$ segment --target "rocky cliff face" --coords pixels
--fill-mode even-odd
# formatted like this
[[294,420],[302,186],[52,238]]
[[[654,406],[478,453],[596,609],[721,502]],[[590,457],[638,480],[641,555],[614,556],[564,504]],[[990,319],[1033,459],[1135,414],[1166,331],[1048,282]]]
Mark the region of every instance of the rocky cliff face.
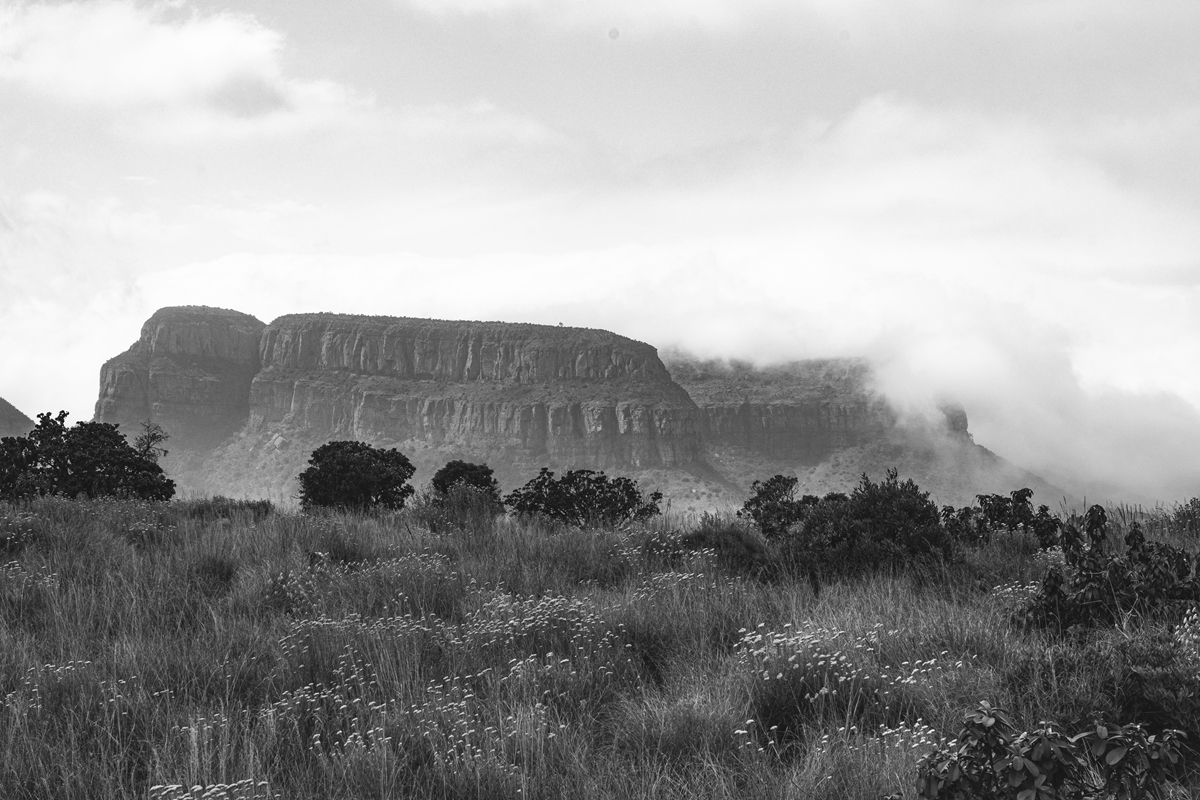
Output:
[[701,413],[701,427],[706,442],[711,445],[743,447],[803,463],[819,463],[832,452],[879,438],[898,423],[894,410],[870,388],[870,365],[863,359],[815,359],[759,368],[735,362],[699,361],[674,352],[666,357],[672,375],[697,403]]
[[261,338],[261,372],[253,379],[249,430],[292,429],[332,438],[353,437],[367,441],[410,442],[482,452],[520,462],[537,460],[599,468],[677,466],[699,460],[700,444],[696,406],[670,376],[651,346],[603,331],[530,325],[319,315],[289,315],[268,325]]
[[162,308],[143,325],[139,339],[124,353],[106,362],[101,369],[99,398],[95,410],[96,420],[121,424],[127,434],[135,433],[141,421],[155,421],[170,433],[172,446],[190,449],[213,447],[239,429],[248,419],[251,382],[259,369],[259,344],[264,324],[252,316],[229,310],[190,306]]
[[454,456],[488,461],[509,485],[542,467],[623,470],[684,467],[702,461],[699,412],[685,391],[673,382],[653,347],[606,331],[531,325],[316,314],[283,316],[266,326],[238,312],[198,308],[162,309],[147,322],[138,343],[103,367],[96,419],[133,424],[153,419],[171,434],[169,467],[183,488],[201,492],[283,494],[316,446],[333,439],[355,439],[404,450],[424,473]]
[[533,325],[316,314],[283,316],[267,325],[238,312],[198,307],[163,308],[147,321],[136,344],[103,366],[97,420],[125,423],[134,433],[142,420],[157,421],[171,436],[165,467],[184,492],[268,497],[289,503],[312,449],[332,439],[355,439],[402,450],[417,465],[417,484],[454,457],[490,464],[505,490],[517,487],[543,467],[601,469],[640,478],[647,489],[661,488],[681,511],[742,504],[752,481],[780,473],[797,475],[805,492],[850,491],[864,471],[877,478],[896,466],[943,502],[967,503],[976,492],[1011,491],[1033,478],[971,442],[965,411],[948,406],[933,425],[905,422],[871,387],[871,366],[859,359],[814,360],[763,368],[669,355],[665,366],[653,347],[606,331]]
[[24,436],[35,426],[34,422],[4,399],[0,397],[0,437]]

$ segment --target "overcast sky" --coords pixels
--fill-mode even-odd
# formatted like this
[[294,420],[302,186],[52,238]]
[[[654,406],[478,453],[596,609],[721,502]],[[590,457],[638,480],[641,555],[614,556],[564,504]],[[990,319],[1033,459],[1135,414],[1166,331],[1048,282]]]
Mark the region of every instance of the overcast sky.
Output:
[[865,353],[881,360],[884,389],[916,411],[943,395],[965,404],[976,440],[1025,467],[1177,501],[1200,491],[1200,2],[1012,0],[988,3],[893,0],[310,0],[0,3],[0,395],[28,414],[63,408],[90,419],[101,363],[134,342],[142,321],[159,306],[194,303],[240,309],[267,321],[283,313],[321,310],[425,317],[527,321],[598,327],[699,354],[758,360]]

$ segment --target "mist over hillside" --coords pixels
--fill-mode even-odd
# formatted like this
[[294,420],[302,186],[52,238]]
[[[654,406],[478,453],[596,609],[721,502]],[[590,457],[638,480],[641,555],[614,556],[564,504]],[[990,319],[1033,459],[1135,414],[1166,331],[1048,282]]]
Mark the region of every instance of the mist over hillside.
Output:
[[649,489],[660,489],[678,511],[700,511],[740,506],[753,482],[778,474],[796,475],[803,493],[849,492],[864,473],[877,479],[893,468],[918,481],[940,503],[966,505],[978,494],[1032,487],[1042,502],[1058,504],[1068,493],[974,443],[966,409],[944,402],[930,419],[903,414],[874,387],[874,368],[862,358],[813,359],[759,367],[741,362],[699,359],[673,348],[661,359],[652,346],[605,330],[523,324],[327,314],[287,314],[268,324],[233,310],[190,306],[161,308],[144,323],[138,341],[103,366],[95,418],[132,428],[149,419],[172,435],[171,453],[163,464],[185,493],[257,496],[289,502],[310,452],[328,440],[353,439],[403,450],[416,464],[418,485],[450,459],[487,462],[505,487],[516,488],[543,468],[592,469],[639,477]]

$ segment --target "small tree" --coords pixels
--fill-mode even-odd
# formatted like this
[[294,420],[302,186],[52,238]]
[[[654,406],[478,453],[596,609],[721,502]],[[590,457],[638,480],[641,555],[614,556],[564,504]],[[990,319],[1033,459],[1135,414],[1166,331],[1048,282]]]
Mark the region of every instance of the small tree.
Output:
[[748,517],[752,519],[766,538],[775,539],[784,535],[790,527],[803,519],[806,510],[819,502],[818,498],[812,495],[805,495],[797,500],[795,494],[798,478],[778,474],[764,482],[756,480],[751,484],[751,496],[737,513],[738,517]]
[[157,462],[160,457],[167,457],[168,451],[160,446],[170,438],[163,428],[149,419],[141,423],[143,431],[135,440],[134,445],[135,450],[144,458],[151,461]]
[[306,510],[316,507],[325,507],[361,511],[376,507],[395,509],[402,508],[415,489],[407,483],[416,470],[407,457],[395,449],[382,449],[357,441],[332,441],[316,449],[309,460],[309,467],[299,475],[301,507]]
[[557,479],[550,470],[543,468],[536,477],[504,498],[504,503],[520,515],[537,515],[573,525],[616,525],[636,521],[643,521],[661,512],[658,505],[662,498],[661,492],[654,492],[644,499],[636,482],[626,477],[610,478],[603,473],[589,470],[570,470]]
[[115,424],[96,422],[79,422],[69,429],[66,425],[67,412],[61,411],[56,415],[39,413],[37,426],[25,437],[6,437],[0,444],[0,499],[15,500],[41,495],[85,496],[91,498],[106,496],[152,500],[168,500],[173,496],[175,485],[152,458],[148,458],[128,443]]
[[436,472],[431,481],[432,488],[439,496],[446,497],[454,486],[462,484],[486,493],[500,501],[499,484],[493,476],[493,470],[485,464],[476,464],[455,460],[449,462]]

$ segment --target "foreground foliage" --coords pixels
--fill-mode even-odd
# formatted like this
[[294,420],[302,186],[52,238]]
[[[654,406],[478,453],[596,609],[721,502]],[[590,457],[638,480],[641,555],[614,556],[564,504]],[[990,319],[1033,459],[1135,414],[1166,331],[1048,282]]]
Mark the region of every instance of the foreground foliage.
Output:
[[[818,595],[802,570],[773,569],[778,547],[741,519],[709,517],[698,522],[661,514],[620,528],[549,525],[537,517],[477,515],[462,524],[430,526],[420,503],[366,513],[296,514],[224,499],[153,503],[42,499],[0,507],[0,796],[7,798],[450,798],[749,798],[753,800],[875,800],[899,792],[911,799],[918,777],[940,779],[940,798],[964,788],[948,759],[971,765],[987,737],[962,739],[964,712],[1002,708],[1007,739],[988,773],[960,767],[1001,797],[1030,773],[1026,760],[1044,773],[1058,769],[1045,752],[1063,734],[1091,733],[1060,752],[1082,756],[1087,787],[1115,786],[1180,798],[1200,787],[1192,772],[1200,719],[1200,616],[1136,615],[1067,632],[1010,624],[1050,565],[1073,574],[1065,554],[1040,550],[1034,533],[1017,529],[959,549],[952,567],[934,574],[907,560],[887,569],[826,577]],[[1185,531],[1110,513],[1104,547],[1127,538],[1138,520],[1149,546],[1195,549]],[[893,498],[924,520],[920,494],[884,480],[863,498]]]
[[653,492],[647,497],[643,496],[636,482],[626,477],[609,477],[603,473],[584,469],[567,471],[558,479],[550,469],[542,468],[536,477],[504,498],[504,504],[521,516],[536,516],[571,525],[582,526],[612,526],[626,523],[644,521],[660,513],[659,504],[662,498],[661,492]]
[[1134,724],[1113,728],[1101,723],[1070,736],[1047,724],[1034,731],[1018,731],[1006,712],[984,701],[966,716],[954,747],[939,749],[925,758],[918,767],[917,796],[926,800],[1070,800],[1162,798],[1181,761],[1180,732],[1168,729],[1157,735],[1147,735],[1142,726]]

